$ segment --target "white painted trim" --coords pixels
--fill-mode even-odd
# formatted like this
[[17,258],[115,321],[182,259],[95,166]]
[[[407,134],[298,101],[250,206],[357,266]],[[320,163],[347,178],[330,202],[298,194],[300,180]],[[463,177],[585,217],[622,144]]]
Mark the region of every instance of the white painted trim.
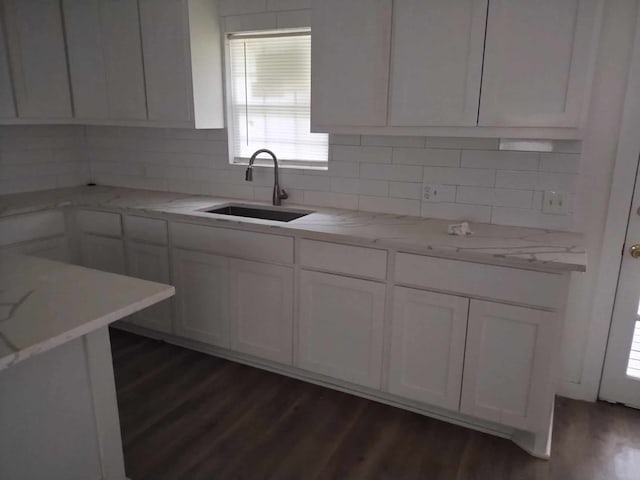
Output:
[[564,391],[572,390],[578,398],[595,401],[598,394],[612,314],[621,262],[621,252],[624,242],[638,164],[636,156],[640,148],[640,137],[637,130],[640,123],[640,42],[640,11],[638,11],[635,37],[624,103],[624,107],[613,174],[609,204],[597,279],[583,367],[582,383]]

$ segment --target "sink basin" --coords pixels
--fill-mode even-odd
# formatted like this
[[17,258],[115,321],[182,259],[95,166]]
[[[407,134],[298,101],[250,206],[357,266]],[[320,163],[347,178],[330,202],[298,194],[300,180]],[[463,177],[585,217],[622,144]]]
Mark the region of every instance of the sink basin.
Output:
[[312,211],[292,210],[288,210],[247,205],[230,204],[214,208],[201,210],[206,213],[227,215],[253,218],[284,222],[288,222],[305,216],[313,212]]

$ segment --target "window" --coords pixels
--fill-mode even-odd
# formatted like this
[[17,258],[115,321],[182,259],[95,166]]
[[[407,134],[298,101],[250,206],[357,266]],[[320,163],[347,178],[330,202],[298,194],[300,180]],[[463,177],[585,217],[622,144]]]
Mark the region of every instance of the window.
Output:
[[245,163],[257,149],[268,148],[274,152],[283,165],[317,168],[326,168],[328,155],[328,137],[325,133],[310,133],[311,36],[309,31],[285,32],[281,31],[256,34],[234,34],[229,36],[230,96],[229,114],[230,136],[233,163]]

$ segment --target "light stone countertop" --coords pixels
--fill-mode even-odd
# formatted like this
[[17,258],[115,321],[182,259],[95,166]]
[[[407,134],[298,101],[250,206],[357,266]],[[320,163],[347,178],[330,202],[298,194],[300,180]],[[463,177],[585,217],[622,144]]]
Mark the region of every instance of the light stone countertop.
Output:
[[24,255],[0,253],[0,371],[19,362],[96,330],[124,317],[174,295],[175,289],[171,286]]
[[79,206],[142,214],[173,220],[184,220],[216,226],[222,226],[281,234],[292,234],[314,239],[349,243],[386,248],[447,258],[547,271],[586,271],[587,257],[583,234],[542,229],[470,223],[473,235],[462,237],[447,235],[447,225],[458,222],[408,216],[285,204],[283,208],[311,210],[315,213],[287,223],[203,213],[199,210],[229,203],[258,204],[254,202],[207,196],[102,186],[68,188],[0,196],[0,217],[66,206]]

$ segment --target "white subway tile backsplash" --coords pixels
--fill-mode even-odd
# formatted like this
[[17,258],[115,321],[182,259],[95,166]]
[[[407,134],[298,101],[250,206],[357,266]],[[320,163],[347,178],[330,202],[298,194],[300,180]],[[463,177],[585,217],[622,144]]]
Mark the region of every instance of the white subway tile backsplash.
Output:
[[519,208],[531,208],[533,196],[533,192],[528,190],[517,190],[496,188],[478,187],[460,186],[457,188],[456,201],[458,203],[497,206],[507,206]]
[[453,137],[426,137],[426,142],[425,144],[427,148],[463,149],[492,150],[498,150],[500,141],[496,138],[475,138]]
[[512,170],[520,170],[537,171],[539,164],[539,154],[531,152],[493,151],[471,150],[463,150],[462,155],[461,166],[465,168],[478,168]]
[[580,164],[580,155],[568,153],[546,153],[541,154],[540,163],[540,171],[563,173],[572,173],[576,174],[579,172]]
[[422,183],[398,182],[389,182],[389,196],[392,197],[410,199],[421,199],[422,193]]
[[487,223],[491,221],[491,213],[492,209],[490,206],[476,205],[467,205],[455,203],[440,203],[422,202],[421,209],[421,217],[432,218],[447,219],[455,221],[467,221]]
[[416,200],[402,199],[385,197],[361,196],[359,198],[358,206],[360,210],[403,215],[420,216],[420,201]]
[[224,28],[226,33],[249,31],[277,29],[277,14],[272,12],[269,13],[260,13],[226,16],[224,19]]
[[219,13],[221,16],[238,15],[262,12],[267,10],[267,0],[221,0],[219,4]]
[[331,179],[331,191],[339,193],[349,193],[376,196],[389,196],[389,182],[378,180],[372,180],[353,178],[342,178],[336,177]]
[[358,162],[367,163],[391,163],[392,155],[392,147],[362,146],[336,145],[332,147],[332,161],[339,161]]
[[424,183],[432,184],[455,185],[484,186],[494,186],[495,182],[496,174],[494,170],[484,169],[458,168],[436,167],[424,167],[424,175],[423,179]]
[[418,182],[422,179],[422,167],[416,166],[376,164],[366,164],[364,163],[360,165],[360,177],[363,178],[384,180]]
[[455,167],[459,167],[461,151],[450,149],[429,149],[407,148],[394,148],[392,162],[400,164],[432,166]]
[[367,135],[363,135],[361,138],[361,145],[382,146],[401,147],[424,148],[425,141],[425,137],[399,136],[368,135]]
[[[509,152],[499,151],[497,139],[397,137],[348,135],[329,135],[331,158],[327,170],[281,169],[281,184],[290,194],[289,203],[369,210],[397,214],[411,214],[458,220],[489,221],[495,223],[568,229],[572,227],[573,215],[549,215],[541,213],[544,189],[564,191],[572,205],[580,159],[580,142],[554,141],[554,153]],[[229,164],[226,131],[152,128],[47,126],[43,127],[0,127],[0,193],[83,184],[91,179],[97,183],[199,194],[209,194],[248,200],[270,201],[273,182],[273,168],[256,166],[252,184],[244,181],[245,166]],[[425,201],[424,187],[429,187],[430,194]]]

